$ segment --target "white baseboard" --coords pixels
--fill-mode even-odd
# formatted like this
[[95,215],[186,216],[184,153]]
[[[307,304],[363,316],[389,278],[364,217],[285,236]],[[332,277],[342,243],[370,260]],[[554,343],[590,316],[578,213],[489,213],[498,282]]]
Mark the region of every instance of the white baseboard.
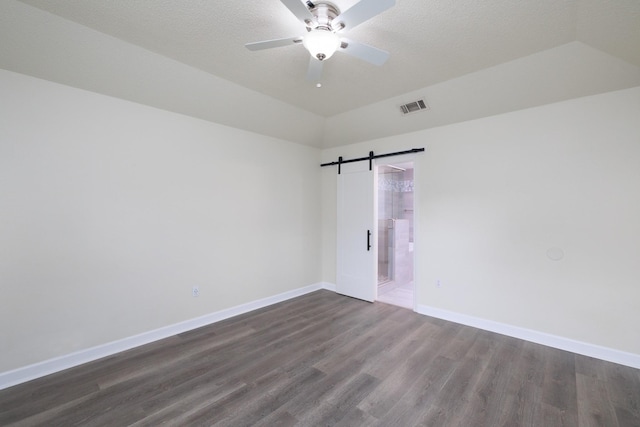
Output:
[[502,323],[422,305],[418,305],[416,311],[421,314],[505,335],[563,350],[623,365],[640,369],[640,355],[621,351],[575,340]]
[[0,374],[0,390],[41,377],[89,362],[146,344],[223,320],[232,317],[284,301],[325,288],[326,283],[319,283],[279,294],[233,307],[196,318],[119,340],[44,361],[9,371]]
[[332,283],[324,282],[321,283],[323,289],[325,289],[331,291],[336,292],[336,285]]

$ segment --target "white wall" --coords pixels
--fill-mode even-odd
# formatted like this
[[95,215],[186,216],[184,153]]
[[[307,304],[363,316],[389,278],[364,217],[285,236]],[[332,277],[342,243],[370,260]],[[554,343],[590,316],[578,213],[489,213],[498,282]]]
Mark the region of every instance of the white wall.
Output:
[[[421,305],[537,331],[634,354],[640,355],[640,89],[636,87],[398,136],[322,151],[322,162],[335,161],[340,154],[346,158],[366,156],[370,150],[381,153],[426,146],[426,152],[416,156],[416,283]],[[335,282],[335,168],[323,168],[323,275],[326,282]],[[562,261],[552,261],[547,256],[547,249],[559,247],[565,252]],[[436,280],[441,280],[442,288],[435,288]]]
[[187,115],[277,138],[313,146],[321,145],[325,119],[317,115],[161,55],[15,0],[2,0],[0,4],[0,68]]
[[[634,87],[640,85],[640,67],[579,42],[573,42],[475,72],[327,118],[325,126],[323,147],[333,147],[437,127],[586,96]],[[431,109],[427,114],[401,115],[399,106],[423,98]]]
[[[321,277],[320,254],[320,150],[5,71],[0,70],[0,349],[0,372],[6,371],[165,326],[233,306],[319,282]],[[198,284],[201,296],[193,299],[190,288]]]

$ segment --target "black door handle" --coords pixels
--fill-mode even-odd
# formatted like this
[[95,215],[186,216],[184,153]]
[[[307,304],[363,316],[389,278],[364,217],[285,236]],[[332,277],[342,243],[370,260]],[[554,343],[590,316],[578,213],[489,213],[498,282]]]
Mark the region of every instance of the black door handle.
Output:
[[369,230],[367,230],[367,251],[370,251],[371,247],[371,241],[370,243],[371,235],[371,231]]

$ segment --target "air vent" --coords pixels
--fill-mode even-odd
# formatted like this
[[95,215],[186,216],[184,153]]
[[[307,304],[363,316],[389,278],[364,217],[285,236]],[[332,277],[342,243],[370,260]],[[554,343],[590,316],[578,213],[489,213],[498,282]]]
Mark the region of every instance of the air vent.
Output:
[[430,108],[429,107],[423,99],[422,99],[402,105],[400,107],[401,110],[404,115],[417,112],[423,110],[427,110]]

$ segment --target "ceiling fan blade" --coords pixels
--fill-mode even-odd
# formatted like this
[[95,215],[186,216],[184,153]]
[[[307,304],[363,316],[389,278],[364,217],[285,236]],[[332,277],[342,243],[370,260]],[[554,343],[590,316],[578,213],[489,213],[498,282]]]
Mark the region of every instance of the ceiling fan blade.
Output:
[[323,66],[323,62],[311,57],[310,60],[306,80],[312,82],[319,82],[322,74]]
[[300,0],[281,0],[282,3],[301,21],[306,24],[313,22],[314,18],[307,6]]
[[361,43],[344,38],[341,38],[343,43],[339,50],[339,51],[373,64],[380,66],[384,64],[389,57],[389,53],[374,47]]
[[292,38],[287,38],[270,40],[258,42],[249,43],[245,44],[245,47],[250,50],[253,51],[261,50],[297,44],[302,42],[302,37],[294,37]]
[[395,5],[395,0],[362,0],[342,13],[333,20],[334,28],[339,28],[340,24],[343,24],[345,28],[350,29],[370,19]]

